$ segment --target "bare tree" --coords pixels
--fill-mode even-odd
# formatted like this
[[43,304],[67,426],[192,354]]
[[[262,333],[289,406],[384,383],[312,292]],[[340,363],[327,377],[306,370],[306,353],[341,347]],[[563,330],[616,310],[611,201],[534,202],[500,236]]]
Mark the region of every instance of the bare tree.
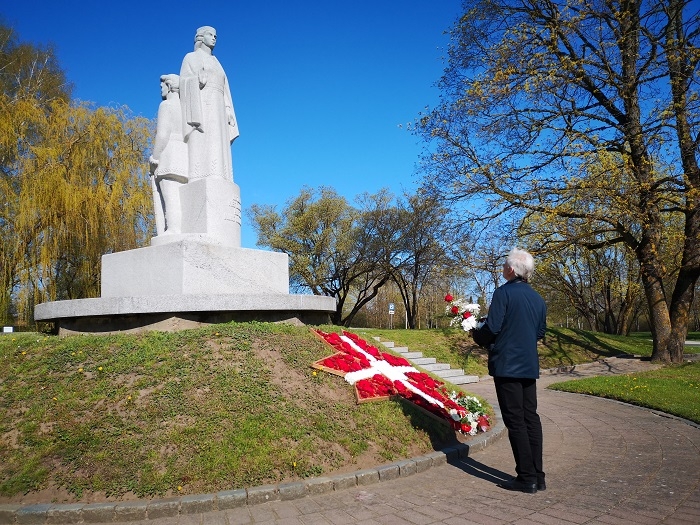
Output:
[[[531,249],[545,251],[573,244],[595,249],[623,243],[637,259],[654,337],[653,360],[680,363],[700,266],[700,171],[698,164],[700,97],[698,67],[700,30],[697,5],[687,0],[465,0],[463,14],[453,28],[448,67],[439,84],[444,95],[442,104],[420,117],[416,128],[434,145],[426,161],[426,187],[435,197],[463,203],[465,221],[481,221],[507,213],[518,222],[520,236],[531,237]],[[669,248],[681,254],[677,267],[666,267],[662,255]]]

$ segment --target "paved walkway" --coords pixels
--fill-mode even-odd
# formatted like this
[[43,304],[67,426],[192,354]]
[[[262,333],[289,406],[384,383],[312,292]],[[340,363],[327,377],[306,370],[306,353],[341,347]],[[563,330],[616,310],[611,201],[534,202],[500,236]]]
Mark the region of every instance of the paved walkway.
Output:
[[[632,372],[653,367],[650,363],[637,360],[612,358],[599,363],[545,373],[539,382],[539,411],[543,421],[545,441],[544,457],[548,489],[533,495],[508,492],[495,485],[513,474],[513,461],[507,438],[497,439],[481,450],[421,472],[393,479],[285,501],[275,501],[223,510],[144,520],[130,521],[131,525],[198,525],[272,524],[283,525],[360,524],[417,524],[421,525],[502,524],[700,524],[700,426],[630,405],[592,397],[546,390],[545,385],[571,377]],[[495,393],[492,381],[484,380],[467,388],[495,403]]]

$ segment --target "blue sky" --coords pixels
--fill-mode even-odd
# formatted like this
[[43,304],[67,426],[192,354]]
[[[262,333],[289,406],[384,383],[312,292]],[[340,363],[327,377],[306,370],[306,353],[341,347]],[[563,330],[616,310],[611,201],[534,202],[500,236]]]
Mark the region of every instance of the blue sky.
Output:
[[[362,192],[374,193],[385,186],[395,193],[416,188],[416,167],[423,144],[405,128],[425,107],[437,104],[439,93],[435,85],[444,67],[448,38],[445,34],[460,13],[460,0],[357,0],[353,2],[212,0],[207,2],[160,2],[124,0],[118,2],[25,0],[10,2],[0,9],[3,20],[17,30],[21,40],[44,44],[53,43],[60,62],[74,86],[74,97],[103,106],[127,106],[137,115],[155,119],[160,99],[159,76],[168,73],[178,73],[183,56],[191,50],[196,29],[205,24],[217,28],[218,42],[214,52],[228,74],[241,135],[232,146],[235,182],[240,186],[243,209],[255,204],[273,204],[281,208],[288,199],[296,197],[303,186],[331,186],[351,201]],[[244,216],[242,247],[255,248],[256,236]]]

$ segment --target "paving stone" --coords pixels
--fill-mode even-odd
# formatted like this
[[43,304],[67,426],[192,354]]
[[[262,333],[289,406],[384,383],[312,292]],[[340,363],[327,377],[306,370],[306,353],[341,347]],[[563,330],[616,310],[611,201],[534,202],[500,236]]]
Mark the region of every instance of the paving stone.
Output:
[[85,504],[78,503],[74,504],[68,504],[54,505],[47,511],[47,524],[71,524],[78,523],[82,518],[82,509]]
[[180,502],[179,498],[165,498],[161,499],[153,500],[149,502],[147,512],[149,520],[174,517],[178,515],[180,511]]
[[416,365],[421,366],[421,367],[425,365],[434,364],[437,362],[435,358],[425,357],[420,357],[418,358],[409,358],[410,361]]
[[399,469],[399,473],[401,477],[409,476],[417,473],[417,462],[414,460],[406,460],[397,462]]
[[134,501],[119,503],[115,506],[115,520],[119,522],[125,522],[147,519],[148,500],[144,500],[142,501]]
[[333,480],[329,477],[321,477],[317,478],[311,478],[306,481],[307,488],[309,495],[315,495],[322,494],[330,492],[334,490],[334,484]]
[[464,375],[463,369],[454,369],[448,368],[443,370],[437,370],[435,373],[437,376],[446,379],[452,377]]
[[245,489],[236,489],[238,490],[221,491],[216,494],[216,507],[220,510],[226,510],[241,507],[247,505],[247,493]]
[[82,518],[85,523],[102,523],[114,521],[114,510],[117,504],[111,503],[92,503],[84,506],[82,510]]
[[366,469],[355,472],[355,476],[357,480],[357,485],[367,485],[379,482],[379,474],[377,469]]
[[307,487],[305,482],[291,482],[289,483],[282,483],[278,485],[278,491],[280,499],[284,501],[288,500],[297,499],[308,495]]
[[[440,363],[434,362],[436,363],[430,363],[422,365],[422,368],[439,376],[440,377],[446,377],[442,375],[440,375],[450,371],[450,365],[445,363]],[[454,375],[458,375],[462,373],[460,370],[459,373]]]
[[28,524],[26,525],[43,524],[46,522],[48,511],[52,505],[50,504],[35,504],[31,505],[25,506],[17,510],[15,514],[17,524]]
[[191,514],[198,514],[215,510],[215,494],[202,494],[200,495],[188,495],[180,497],[180,513],[184,515]]
[[388,481],[396,479],[400,476],[400,471],[398,465],[387,465],[376,468],[379,475],[379,481]]
[[342,490],[352,488],[357,486],[357,479],[354,473],[348,473],[344,474],[340,474],[329,477],[333,481],[334,491]]
[[262,503],[278,500],[279,496],[278,490],[276,485],[265,485],[248,489],[247,490],[247,500],[249,505],[256,505]]
[[15,518],[16,512],[23,506],[16,504],[0,504],[0,525],[9,525],[15,522]]

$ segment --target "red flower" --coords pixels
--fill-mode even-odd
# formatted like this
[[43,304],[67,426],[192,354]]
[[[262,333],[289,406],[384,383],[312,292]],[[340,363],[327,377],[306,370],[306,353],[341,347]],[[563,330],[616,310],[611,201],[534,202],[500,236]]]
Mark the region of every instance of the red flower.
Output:
[[455,315],[459,314],[459,308],[456,306],[452,306],[451,308],[451,312],[454,316]]
[[452,295],[448,293],[444,298],[447,303],[452,302],[454,298],[453,297]]
[[472,315],[469,311],[465,311],[462,315],[462,317],[465,319],[469,319],[467,318],[472,317]]
[[478,418],[478,419],[477,423],[478,427],[482,429],[482,431],[487,431],[490,427],[490,422],[488,416],[484,415],[483,415]]
[[381,355],[382,359],[387,362],[393,366],[411,366],[408,361],[401,357],[395,356],[392,354],[385,353]]

